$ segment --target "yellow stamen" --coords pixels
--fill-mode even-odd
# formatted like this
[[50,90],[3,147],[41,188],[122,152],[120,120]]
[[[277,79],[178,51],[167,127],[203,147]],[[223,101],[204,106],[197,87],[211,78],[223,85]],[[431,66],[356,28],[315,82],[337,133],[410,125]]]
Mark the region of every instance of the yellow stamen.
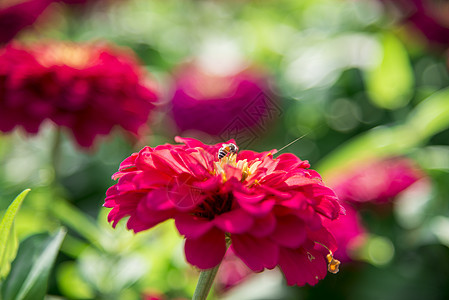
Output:
[[254,174],[258,167],[262,162],[263,161],[257,161],[253,163],[249,169],[249,173],[252,174]]
[[335,274],[339,272],[339,267],[341,262],[338,260],[333,258],[333,257],[332,253],[330,253],[326,256],[328,263],[328,270],[330,273]]
[[339,272],[339,267],[341,263],[341,262],[333,257],[332,251],[330,251],[328,247],[323,244],[319,242],[316,241],[314,242],[322,246],[327,250],[329,251],[329,252],[326,257],[328,264],[328,271],[333,274],[335,274]]

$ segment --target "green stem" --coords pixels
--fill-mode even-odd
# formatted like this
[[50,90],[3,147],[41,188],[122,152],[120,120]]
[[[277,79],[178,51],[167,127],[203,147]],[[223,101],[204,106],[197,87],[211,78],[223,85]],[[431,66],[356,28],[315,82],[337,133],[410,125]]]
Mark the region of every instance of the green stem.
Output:
[[[195,291],[193,295],[192,300],[206,300],[207,298],[215,278],[219,268],[221,264],[221,261],[216,267],[209,269],[205,270],[201,270],[199,278]],[[228,249],[231,243],[231,239],[227,234],[226,239],[226,245],[227,249]]]
[[220,264],[215,267],[211,269],[203,270],[201,271],[197,285],[195,291],[193,295],[192,300],[206,300],[213,283],[216,275],[220,266]]
[[59,178],[59,171],[61,155],[61,139],[62,133],[61,135],[61,130],[59,127],[55,129],[54,136],[53,144],[52,146],[50,156],[51,154],[51,161],[54,173],[54,183],[58,183],[57,182]]

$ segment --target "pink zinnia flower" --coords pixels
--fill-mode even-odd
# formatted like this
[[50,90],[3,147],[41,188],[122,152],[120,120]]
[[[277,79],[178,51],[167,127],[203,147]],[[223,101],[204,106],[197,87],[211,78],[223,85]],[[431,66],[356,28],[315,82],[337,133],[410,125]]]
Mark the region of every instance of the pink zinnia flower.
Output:
[[108,218],[115,226],[121,218],[128,216],[127,227],[137,232],[149,229],[168,219],[174,219],[178,231],[186,237],[185,254],[188,262],[201,269],[213,268],[221,262],[225,254],[227,241],[231,243],[232,250],[254,273],[279,266],[286,278],[289,285],[315,284],[326,275],[327,263],[335,273],[336,264],[331,255],[326,258],[326,254],[336,250],[336,242],[324,224],[323,219],[337,219],[342,209],[333,191],[324,185],[318,173],[310,169],[308,163],[291,154],[283,154],[274,159],[272,154],[276,151],[259,153],[251,151],[229,152],[219,160],[218,153],[223,144],[206,145],[194,139],[176,138],[181,145],[162,145],[154,148],[146,147],[124,160],[121,164],[118,172],[112,177],[119,182],[108,189],[104,206],[112,208]]
[[172,114],[177,127],[180,132],[191,131],[198,131],[217,136],[225,136],[227,132],[239,132],[248,135],[250,130],[266,130],[265,122],[273,121],[280,112],[275,99],[271,94],[268,85],[268,79],[249,70],[241,71],[235,74],[221,75],[213,74],[194,65],[190,65],[177,72],[174,95],[171,102],[172,106]]
[[42,122],[48,119],[60,126],[68,128],[80,146],[87,147],[91,146],[97,136],[107,134],[117,125],[137,136],[145,126],[156,99],[154,88],[148,84],[145,73],[138,65],[134,57],[129,51],[114,48],[101,44],[80,44],[56,42],[44,45],[40,44],[27,47],[15,44],[10,45],[0,50],[0,131],[7,132],[20,125],[29,133],[37,133]]
[[347,170],[335,176],[330,176],[329,180],[330,184],[338,196],[341,201],[346,201],[356,203],[363,203],[367,202],[378,203],[387,203],[397,196],[398,194],[423,177],[423,173],[413,164],[411,160],[404,158],[392,158],[388,159],[369,161]]

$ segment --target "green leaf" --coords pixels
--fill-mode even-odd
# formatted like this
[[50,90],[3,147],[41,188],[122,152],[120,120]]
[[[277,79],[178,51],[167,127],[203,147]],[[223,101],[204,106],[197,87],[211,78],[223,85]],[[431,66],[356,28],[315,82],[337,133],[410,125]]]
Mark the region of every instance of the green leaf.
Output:
[[399,40],[394,35],[386,34],[381,39],[383,50],[383,57],[381,63],[374,68],[366,71],[365,76],[368,94],[373,102],[380,107],[390,109],[395,109],[406,105],[410,100],[414,83],[413,73],[408,56],[407,52]]
[[10,266],[16,255],[18,247],[17,237],[14,228],[14,223],[15,217],[25,197],[31,189],[26,189],[16,197],[7,210],[1,221],[0,226],[0,281],[7,276],[10,270]]
[[100,231],[93,220],[83,213],[77,208],[61,198],[55,201],[50,208],[52,213],[57,217],[67,226],[71,228],[85,238],[91,243],[100,249],[102,249],[100,242],[102,235]]
[[12,265],[12,270],[3,284],[1,292],[3,300],[25,300],[44,299],[46,292],[49,275],[66,233],[65,229],[60,229],[55,235],[41,234],[34,235],[28,238],[21,243],[19,249],[18,254]]
[[412,112],[409,116],[407,124],[411,128],[423,139],[427,139],[449,127],[449,88],[446,88],[431,95],[419,104]]
[[318,167],[319,171],[324,173],[371,158],[398,155],[404,155],[414,147],[424,144],[429,139],[434,135],[448,128],[449,128],[449,87],[433,94],[420,103],[409,115],[406,121],[402,124],[389,127],[377,127],[352,139],[338,148],[321,161]]
[[323,159],[319,164],[317,168],[321,173],[331,172],[332,170],[357,163],[361,161],[382,157],[398,155],[404,154],[419,142],[420,140],[411,128],[406,126],[398,126],[388,127],[378,127],[357,136],[347,142],[335,150]]

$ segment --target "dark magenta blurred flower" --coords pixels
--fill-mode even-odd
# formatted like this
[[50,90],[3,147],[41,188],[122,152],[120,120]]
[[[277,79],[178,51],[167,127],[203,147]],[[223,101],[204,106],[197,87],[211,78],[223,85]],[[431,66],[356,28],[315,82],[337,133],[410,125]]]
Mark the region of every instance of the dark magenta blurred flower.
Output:
[[331,221],[327,219],[323,220],[325,225],[333,235],[337,242],[338,250],[334,254],[335,257],[341,261],[348,262],[352,260],[350,253],[362,244],[367,232],[361,222],[361,218],[358,212],[349,204],[342,204],[345,209],[345,215],[340,215],[338,219]]
[[329,178],[329,183],[333,188],[341,201],[346,201],[356,203],[372,202],[373,203],[386,203],[390,201],[400,193],[418,180],[423,177],[423,173],[415,166],[411,160],[404,158],[389,158],[391,159],[375,160],[360,164],[353,168],[340,173],[337,176]]
[[413,28],[421,32],[431,44],[446,47],[449,45],[449,19],[447,18],[449,14],[449,5],[446,1],[426,0],[381,0],[388,5],[393,5],[400,13],[402,21]]
[[156,100],[155,91],[146,78],[145,73],[139,66],[133,55],[128,50],[113,48],[103,44],[82,44],[55,42],[47,44],[40,44],[27,47],[16,44],[9,45],[0,50],[0,131],[7,132],[20,125],[29,133],[37,133],[42,122],[48,119],[60,126],[68,128],[80,146],[87,147],[91,146],[98,135],[108,134],[114,126],[119,126],[136,135],[143,130]]
[[310,165],[292,154],[283,154],[276,158],[267,152],[242,151],[237,154],[230,153],[220,160],[216,157],[222,144],[206,145],[194,139],[175,138],[181,145],[162,145],[155,148],[146,147],[124,160],[113,177],[119,182],[108,189],[104,206],[112,208],[108,218],[115,226],[120,219],[130,215],[126,226],[136,232],[147,230],[168,219],[174,219],[177,229],[186,238],[185,253],[187,261],[201,269],[213,268],[221,262],[226,252],[226,239],[232,241],[231,249],[252,271],[258,272],[279,266],[285,275],[288,285],[315,284],[327,274],[326,253],[336,250],[335,241],[321,219],[335,219],[341,214],[341,207],[333,191],[324,185],[318,173],[309,169]]
[[274,98],[270,96],[267,78],[261,75],[256,75],[255,71],[245,70],[234,74],[222,75],[213,74],[195,65],[189,65],[177,73],[174,94],[172,100],[172,114],[179,131],[195,130],[207,133],[211,135],[223,135],[226,131],[243,132],[250,128],[263,127],[265,122],[273,120],[277,109]]
[[51,3],[56,1],[54,0],[29,0],[21,2],[14,1],[12,5],[8,5],[4,6],[4,4],[0,6],[0,44],[6,43],[13,39],[15,35],[23,29],[33,24],[36,20]]

